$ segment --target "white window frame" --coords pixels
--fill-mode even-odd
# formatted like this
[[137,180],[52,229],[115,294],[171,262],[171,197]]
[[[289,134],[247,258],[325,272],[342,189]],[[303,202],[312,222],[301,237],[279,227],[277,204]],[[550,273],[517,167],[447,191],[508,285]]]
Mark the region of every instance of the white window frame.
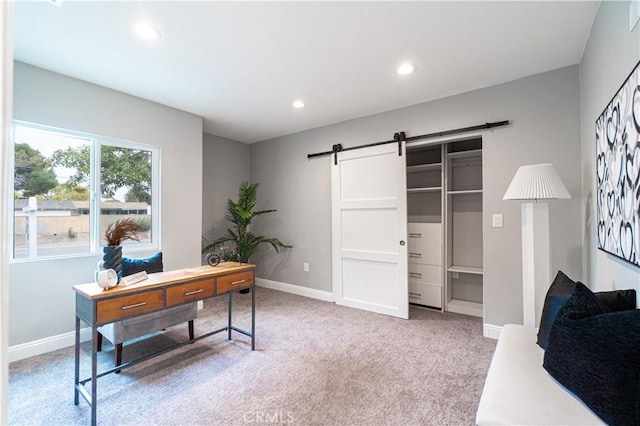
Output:
[[155,250],[161,250],[161,220],[160,213],[161,175],[160,171],[161,163],[161,147],[153,145],[91,134],[32,123],[18,120],[14,120],[12,124],[11,139],[8,156],[9,163],[8,176],[9,187],[13,194],[15,161],[15,127],[27,127],[39,130],[65,134],[74,137],[88,139],[90,144],[90,180],[89,184],[90,200],[90,210],[89,214],[90,230],[89,252],[15,259],[13,250],[15,229],[14,208],[14,200],[11,196],[10,208],[11,216],[9,234],[11,251],[10,262],[15,263],[28,262],[60,258],[68,258],[88,256],[93,256],[102,252],[102,247],[106,246],[100,228],[100,196],[101,192],[100,171],[100,155],[102,146],[113,146],[124,148],[142,150],[151,152],[152,157],[151,190],[151,242],[145,243],[127,244],[123,245],[123,252],[130,253]]

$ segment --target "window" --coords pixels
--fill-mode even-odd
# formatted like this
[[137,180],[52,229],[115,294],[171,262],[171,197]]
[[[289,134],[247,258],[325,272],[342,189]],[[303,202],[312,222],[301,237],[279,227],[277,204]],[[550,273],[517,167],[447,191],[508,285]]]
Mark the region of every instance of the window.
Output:
[[158,228],[159,194],[159,149],[153,146],[16,122],[13,130],[13,178],[14,184],[13,259],[24,259],[98,252],[104,243],[104,232],[109,225],[117,220],[130,217],[141,226],[140,242],[130,241],[122,243],[144,249],[159,248]]

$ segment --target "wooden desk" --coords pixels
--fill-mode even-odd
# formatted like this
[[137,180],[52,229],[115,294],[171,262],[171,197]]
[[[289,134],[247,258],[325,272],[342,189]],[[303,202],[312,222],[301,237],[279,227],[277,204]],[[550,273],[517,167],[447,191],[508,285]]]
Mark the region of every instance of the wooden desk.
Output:
[[[251,349],[255,351],[255,265],[226,262],[215,267],[203,266],[151,274],[145,281],[126,287],[116,287],[106,290],[101,289],[96,283],[81,284],[73,287],[76,294],[75,359],[74,405],[78,404],[80,394],[91,407],[91,423],[96,426],[97,390],[97,378],[112,373],[214,334],[227,331],[227,337],[230,341],[232,330],[251,337]],[[102,325],[179,305],[225,294],[228,298],[228,321],[227,326],[207,333],[158,352],[120,365],[101,373],[97,373],[97,328]],[[232,292],[244,288],[251,289],[251,332],[232,326]],[[91,378],[80,380],[79,376],[80,364],[80,320],[92,327]],[[91,381],[91,393],[83,386]]]

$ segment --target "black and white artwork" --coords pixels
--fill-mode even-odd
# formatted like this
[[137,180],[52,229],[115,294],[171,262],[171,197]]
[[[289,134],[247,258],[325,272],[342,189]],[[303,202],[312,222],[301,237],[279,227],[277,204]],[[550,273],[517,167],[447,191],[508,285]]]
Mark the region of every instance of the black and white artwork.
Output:
[[597,240],[598,248],[640,267],[640,74],[639,63],[635,68],[595,123],[596,137],[597,211]]

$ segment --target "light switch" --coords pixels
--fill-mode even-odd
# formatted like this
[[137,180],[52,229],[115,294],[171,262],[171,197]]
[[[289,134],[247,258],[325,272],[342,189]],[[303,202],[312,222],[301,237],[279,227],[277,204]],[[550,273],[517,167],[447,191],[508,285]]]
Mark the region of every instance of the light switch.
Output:
[[503,214],[493,214],[492,219],[492,226],[495,228],[502,228],[503,226]]

